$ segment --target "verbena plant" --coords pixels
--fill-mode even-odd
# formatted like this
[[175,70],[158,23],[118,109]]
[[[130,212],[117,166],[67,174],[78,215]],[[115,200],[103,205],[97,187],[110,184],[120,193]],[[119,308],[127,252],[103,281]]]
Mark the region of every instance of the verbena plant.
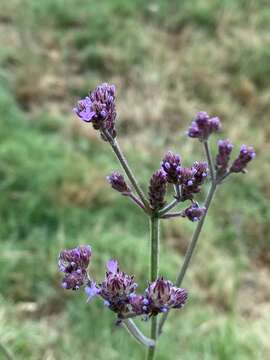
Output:
[[[136,290],[137,286],[133,277],[119,270],[118,261],[110,259],[107,263],[107,268],[104,281],[97,284],[87,271],[92,253],[91,247],[86,245],[71,249],[61,251],[59,257],[59,270],[65,274],[61,286],[66,289],[77,290],[84,288],[88,301],[94,297],[98,297],[103,300],[105,306],[116,314],[116,323],[124,325],[131,336],[147,348],[146,360],[154,359],[158,338],[162,333],[163,327],[171,309],[181,309],[187,301],[188,295],[187,290],[180,287],[185,275],[198,240],[211,202],[218,187],[233,173],[245,173],[247,164],[256,156],[252,146],[242,145],[239,154],[235,160],[230,164],[230,156],[233,146],[229,140],[218,140],[217,155],[213,161],[209,147],[209,139],[212,133],[218,132],[222,126],[218,117],[211,117],[205,112],[199,112],[192,123],[187,132],[187,137],[199,139],[204,149],[207,162],[197,161],[190,167],[183,166],[179,155],[169,151],[165,155],[160,167],[151,177],[148,190],[148,196],[145,195],[121,150],[116,138],[117,133],[116,127],[115,90],[114,85],[102,84],[95,89],[88,97],[79,101],[74,111],[80,119],[88,123],[92,123],[94,129],[99,131],[102,139],[110,145],[121,165],[130,183],[126,181],[124,175],[114,171],[107,179],[112,188],[131,200],[140,208],[149,219],[150,229],[150,270],[148,286],[143,294],[138,294]],[[168,280],[159,274],[159,244],[160,240],[159,229],[160,221],[169,219],[175,217],[185,218],[197,224],[175,283]],[[143,335],[132,319],[140,316],[143,320],[151,322],[150,336]],[[210,174],[210,187],[203,206],[199,205],[195,199],[207,179]],[[170,202],[166,201],[166,193],[169,186],[174,188],[174,195]],[[180,205],[185,205],[183,209],[172,212]]]

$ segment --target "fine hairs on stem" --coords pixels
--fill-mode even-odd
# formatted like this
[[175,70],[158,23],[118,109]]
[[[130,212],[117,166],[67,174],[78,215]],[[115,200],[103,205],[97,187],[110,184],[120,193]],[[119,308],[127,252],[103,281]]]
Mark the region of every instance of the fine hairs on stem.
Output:
[[[148,284],[143,292],[138,293],[134,275],[129,275],[120,269],[118,261],[114,259],[108,259],[103,281],[96,282],[88,271],[92,255],[92,249],[90,245],[85,245],[60,251],[58,262],[59,271],[63,273],[62,287],[67,290],[74,290],[84,289],[88,302],[95,298],[102,300],[106,308],[115,313],[116,323],[123,324],[128,333],[138,342],[146,348],[146,360],[153,360],[157,352],[158,336],[162,334],[163,327],[168,317],[169,312],[182,309],[188,299],[188,293],[186,289],[180,287],[187,271],[204,225],[209,208],[217,188],[222,185],[224,180],[233,174],[246,172],[246,166],[256,156],[252,146],[242,145],[238,155],[233,162],[230,162],[230,154],[233,146],[229,140],[219,140],[214,161],[210,150],[209,141],[212,135],[219,132],[221,125],[219,118],[209,116],[205,111],[197,113],[187,132],[188,137],[196,139],[201,143],[205,153],[206,161],[196,161],[187,167],[183,166],[181,156],[171,151],[167,152],[162,159],[160,167],[151,176],[149,182],[147,196],[135,176],[117,141],[116,117],[117,118],[115,101],[116,93],[115,86],[105,83],[96,87],[86,98],[79,100],[77,106],[73,109],[76,115],[83,121],[92,125],[105,143],[109,144],[125,174],[115,171],[107,177],[108,182],[114,190],[131,200],[149,220],[150,237],[149,258],[149,273]],[[167,221],[172,218],[178,218],[197,223],[182,265],[174,283],[166,278],[166,274],[159,274],[160,250],[159,252],[160,236],[159,228],[161,221]],[[210,172],[210,188],[203,207],[195,200],[209,177]],[[144,334],[134,322],[138,317],[150,323],[149,338]],[[175,195],[169,200],[168,187],[174,189]],[[169,211],[175,208],[174,212]]]

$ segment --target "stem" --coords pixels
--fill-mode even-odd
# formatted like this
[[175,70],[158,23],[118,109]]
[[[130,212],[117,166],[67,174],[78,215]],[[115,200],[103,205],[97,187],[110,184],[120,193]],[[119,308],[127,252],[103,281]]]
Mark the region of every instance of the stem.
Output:
[[179,211],[181,212],[176,212],[168,213],[162,216],[161,218],[164,219],[179,217],[184,217],[183,211]]
[[208,141],[205,141],[203,142],[206,155],[210,171],[211,178],[212,184],[215,180],[215,173],[212,157],[210,152],[209,147]]
[[143,204],[135,195],[131,193],[131,194],[128,195],[129,198],[137,205],[143,210],[145,211],[145,208]]
[[174,207],[175,207],[175,206],[179,201],[178,199],[174,199],[173,201],[166,206],[161,210],[160,210],[158,214],[159,214],[160,217],[167,213],[170,210]]
[[148,202],[145,196],[143,191],[138,183],[123,154],[116,140],[104,129],[103,128],[103,133],[106,138],[109,142],[115,154],[123,168],[126,174],[129,179],[135,190],[145,207],[149,212],[150,208],[150,207]]
[[[175,285],[178,287],[182,286],[181,285],[187,270],[191,259],[198,240],[201,233],[202,228],[212,200],[214,196],[216,189],[216,183],[213,182],[210,187],[205,203],[204,207],[205,205],[206,210],[203,216],[200,221],[199,221],[195,230],[193,234],[191,242],[188,248],[185,256],[183,265],[182,266],[176,281]],[[167,313],[163,314],[159,324],[159,330],[158,332],[159,336],[162,332],[162,329],[167,318],[169,313],[169,310]]]
[[126,328],[129,333],[141,344],[149,348],[153,348],[155,345],[155,341],[145,336],[138,328],[133,321],[129,318],[127,319],[123,319],[122,321]]
[[[150,219],[150,282],[152,282],[156,280],[158,276],[159,270],[159,221],[158,217],[154,216],[153,215]],[[152,316],[151,321],[151,331],[150,329],[152,339],[155,340],[157,339],[157,318],[156,316]],[[151,347],[153,348],[149,348],[148,352],[146,355],[146,359],[149,360],[153,360],[155,355],[155,347]]]

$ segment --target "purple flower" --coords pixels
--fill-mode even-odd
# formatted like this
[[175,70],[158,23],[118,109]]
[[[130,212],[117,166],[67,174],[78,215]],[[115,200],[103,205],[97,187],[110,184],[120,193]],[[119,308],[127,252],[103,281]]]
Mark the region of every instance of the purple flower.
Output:
[[72,110],[77,114],[79,118],[86,122],[92,122],[94,129],[98,130],[101,129],[105,129],[109,132],[112,137],[116,137],[115,122],[116,117],[115,102],[115,86],[104,83],[98,86],[97,86],[95,90],[91,92],[89,96],[79,101],[78,101],[77,107]]
[[204,207],[198,207],[200,206],[196,203],[192,203],[188,208],[184,210],[183,216],[186,217],[193,222],[198,221],[201,219],[204,214],[206,210],[206,208]]
[[256,154],[253,147],[252,146],[242,145],[238,156],[233,163],[230,169],[231,172],[236,172],[234,173],[240,172],[244,172],[248,162],[249,162],[255,158]]
[[162,208],[165,204],[165,198],[167,181],[167,177],[165,171],[162,169],[158,169],[152,176],[150,180],[149,190],[148,195],[149,193],[149,201],[151,206],[154,210],[158,210]]
[[99,295],[100,291],[100,290],[99,286],[98,288],[95,282],[91,281],[90,280],[85,288],[85,292],[87,296],[87,301],[89,301],[94,297],[98,295]]
[[182,200],[192,199],[194,195],[200,191],[200,187],[203,183],[207,177],[208,173],[208,167],[206,162],[197,162],[199,161],[195,162],[191,168],[182,168],[180,174],[180,183],[182,186]]
[[186,289],[178,288],[173,285],[170,281],[166,280],[162,277],[149,284],[148,288],[146,290],[146,297],[149,302],[148,309],[150,315],[156,315],[162,312],[167,312],[171,308],[176,308],[180,309],[185,303],[187,299],[188,294]]
[[129,299],[129,303],[131,306],[131,311],[138,315],[147,314],[149,313],[149,300],[145,297],[146,296],[133,294]]
[[88,267],[91,255],[91,248],[88,244],[84,246],[78,247],[73,249],[65,250],[61,251],[59,256],[58,267],[59,265],[59,270],[65,274],[62,283],[62,287],[66,289],[78,290],[82,286],[86,284],[88,278],[86,269]]
[[111,184],[112,188],[116,190],[124,195],[128,195],[127,196],[131,194],[131,190],[125,181],[124,176],[121,174],[117,172],[113,172],[110,176],[107,177],[108,182]]
[[221,124],[219,118],[217,117],[210,118],[207,112],[200,111],[202,112],[198,112],[194,120],[188,130],[187,135],[192,138],[197,138],[202,141],[206,141],[210,135],[214,132],[217,132],[221,128]]
[[179,183],[179,176],[181,168],[181,159],[179,155],[169,151],[165,156],[161,164],[162,167],[166,174],[168,183],[177,184]]
[[111,310],[115,312],[120,314],[126,312],[128,307],[130,297],[135,291],[137,285],[134,281],[134,276],[130,276],[125,273],[120,271],[118,265],[117,261],[111,259],[107,264],[107,270],[105,280],[99,285],[100,289],[100,295],[106,302]]
[[220,175],[224,174],[227,170],[230,158],[231,150],[232,152],[233,147],[232,143],[227,139],[225,140],[219,140],[218,143],[218,153],[216,159],[216,168],[218,172]]

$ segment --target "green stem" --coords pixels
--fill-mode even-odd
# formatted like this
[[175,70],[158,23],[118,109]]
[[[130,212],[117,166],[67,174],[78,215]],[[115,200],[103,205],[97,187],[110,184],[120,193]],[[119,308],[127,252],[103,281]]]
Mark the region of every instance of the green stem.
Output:
[[211,181],[214,182],[215,182],[215,172],[212,158],[209,147],[208,141],[206,141],[203,143],[207,159],[209,167],[211,177]]
[[[158,276],[159,270],[159,220],[157,216],[152,216],[150,219],[150,282],[152,282],[156,280]],[[156,316],[152,316],[151,321],[151,328],[150,333],[151,333],[150,337],[154,340],[158,339],[157,338],[157,318]],[[146,360],[153,360],[155,355],[155,347],[152,347],[148,349],[146,356]]]
[[149,212],[150,208],[148,201],[145,196],[143,191],[137,181],[124,156],[117,142],[106,130],[102,130],[106,138],[110,144],[113,150],[121,165],[134,188],[137,194],[141,200],[144,205],[146,210]]
[[[204,205],[206,209],[205,213],[201,219],[198,223],[196,228],[193,234],[191,242],[187,250],[184,260],[184,262],[181,268],[175,284],[176,284],[177,287],[180,287],[184,278],[192,257],[195,248],[198,240],[201,233],[202,228],[206,218],[207,213],[216,190],[216,184],[212,183],[210,188]],[[158,334],[160,335],[162,333],[162,329],[167,318],[169,313],[169,310],[167,313],[163,314],[163,315],[160,321],[159,326]]]
[[126,328],[129,333],[141,344],[149,348],[151,348],[155,346],[155,341],[152,339],[148,338],[142,333],[131,319],[132,318],[126,318],[128,319],[123,319],[122,321]]

